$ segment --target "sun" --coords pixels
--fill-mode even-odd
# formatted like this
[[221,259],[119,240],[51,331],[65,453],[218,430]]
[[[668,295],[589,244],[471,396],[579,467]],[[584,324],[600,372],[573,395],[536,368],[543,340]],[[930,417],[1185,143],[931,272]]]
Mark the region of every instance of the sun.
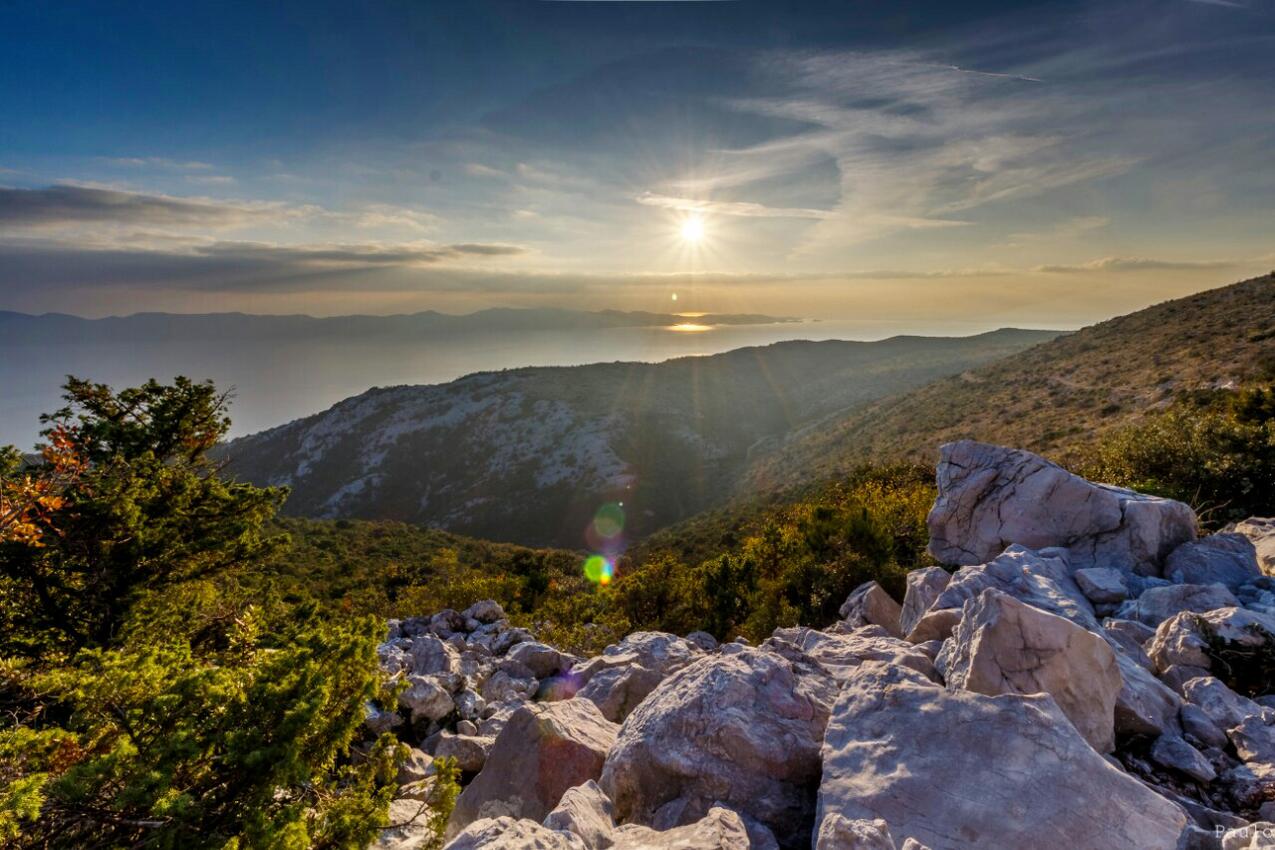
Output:
[[697,215],[691,215],[681,222],[680,233],[682,240],[690,244],[699,244],[703,239],[705,234],[703,218]]

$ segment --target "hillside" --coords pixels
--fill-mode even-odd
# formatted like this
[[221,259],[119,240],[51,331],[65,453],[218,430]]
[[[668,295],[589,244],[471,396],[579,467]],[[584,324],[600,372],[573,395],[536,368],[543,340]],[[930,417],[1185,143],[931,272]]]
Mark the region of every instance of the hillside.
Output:
[[447,384],[377,388],[340,403],[325,412],[229,443],[224,450],[231,473],[254,483],[292,486],[287,511],[302,516],[379,518],[414,522],[490,539],[576,548],[600,543],[583,534],[601,504],[620,501],[627,516],[626,536],[639,536],[721,503],[733,490],[751,458],[797,427],[1016,352],[1056,334],[1043,331],[1004,330],[965,339],[898,337],[878,342],[793,342],[655,364],[615,363],[577,367],[520,369],[472,375]]
[[1007,359],[951,375],[919,389],[822,421],[816,427],[792,434],[778,450],[757,460],[741,482],[741,496],[838,475],[864,461],[915,460],[931,464],[941,443],[967,438],[1023,447],[1060,458],[1112,428],[1133,422],[1193,390],[1228,387],[1275,374],[1275,273],[1167,302],[1062,336]]

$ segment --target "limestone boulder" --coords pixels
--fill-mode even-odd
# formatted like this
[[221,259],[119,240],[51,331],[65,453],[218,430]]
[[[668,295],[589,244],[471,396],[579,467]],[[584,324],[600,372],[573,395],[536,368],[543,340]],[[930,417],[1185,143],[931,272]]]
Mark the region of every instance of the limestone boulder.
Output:
[[413,722],[424,721],[437,721],[451,713],[455,707],[450,689],[446,687],[435,677],[411,675],[407,680],[408,686],[399,696],[399,705],[409,711]]
[[475,603],[460,614],[467,620],[474,620],[481,624],[494,624],[505,619],[506,615],[501,605],[493,600],[483,600]]
[[831,813],[819,825],[815,843],[815,850],[896,850],[896,845],[885,821],[879,819],[873,820],[851,820],[837,813]]
[[946,444],[941,449],[937,475],[939,495],[929,516],[930,552],[943,564],[972,565],[988,562],[1013,543],[1033,549],[1060,547],[1067,549],[1073,568],[1106,567],[1141,574],[1157,575],[1167,555],[1180,545],[1196,538],[1196,516],[1186,504],[1090,482],[1032,453],[967,440]]
[[459,672],[459,653],[456,648],[434,635],[426,634],[412,639],[410,652],[412,673],[418,675],[450,674]]
[[1094,604],[1118,604],[1128,598],[1130,593],[1123,573],[1119,570],[1106,567],[1093,567],[1076,570],[1073,577],[1087,599]]
[[1227,733],[1234,746],[1239,757],[1250,767],[1269,777],[1275,775],[1275,726],[1270,718],[1257,715],[1248,715]]
[[604,850],[612,846],[615,827],[613,805],[594,780],[567,790],[557,805],[545,818],[543,825],[554,830],[573,833],[578,836],[589,850]]
[[1162,674],[1173,665],[1209,670],[1212,663],[1209,651],[1211,641],[1220,649],[1255,647],[1275,638],[1275,616],[1236,607],[1227,607],[1202,613],[1182,612],[1161,623],[1147,650],[1157,672]]
[[613,835],[612,850],[748,850],[754,846],[750,839],[744,823],[737,813],[722,807],[712,807],[704,817],[695,823],[660,831],[636,824],[625,825],[618,828]]
[[1100,627],[1092,607],[1072,578],[1066,561],[1060,557],[1049,557],[1014,544],[985,564],[963,567],[954,574],[945,588],[907,636],[909,642],[918,643],[929,640],[946,638],[959,620],[965,602],[976,598],[987,588],[999,590],[1029,605],[1065,618],[1090,631],[1098,631]]
[[837,814],[851,821],[882,819],[896,839],[912,839],[936,850],[1037,847],[1076,850],[1176,850],[1188,824],[1184,811],[1109,763],[1088,744],[1048,694],[986,696],[937,686],[912,670],[878,664],[864,664],[842,688],[825,735],[817,823]]
[[777,652],[794,662],[813,661],[839,681],[845,679],[850,671],[866,661],[881,661],[909,667],[936,681],[938,677],[932,659],[914,645],[892,636],[879,626],[850,627],[845,623],[838,623],[829,629],[821,631],[804,627],[780,628],[761,644],[761,648]]
[[703,657],[663,681],[625,721],[598,783],[614,803],[617,819],[662,829],[694,823],[719,803],[767,827],[784,849],[810,846],[816,788],[820,771],[820,746],[836,686],[830,675],[799,670],[797,664],[775,652],[739,645],[734,652]]
[[839,615],[844,623],[851,627],[874,625],[884,628],[891,636],[902,637],[900,622],[902,610],[900,605],[875,581],[869,581],[854,590],[840,608]]
[[1272,711],[1233,691],[1217,678],[1210,676],[1205,676],[1192,679],[1185,683],[1183,690],[1186,701],[1202,710],[1217,726],[1224,730],[1229,730],[1241,724],[1246,718],[1255,717],[1262,718]]
[[556,806],[566,790],[599,776],[607,756],[615,742],[618,727],[606,720],[594,705],[586,700],[573,699],[559,702],[525,705],[512,714],[499,733],[488,754],[484,768],[459,796],[448,824],[448,835],[454,835],[476,820],[506,815],[540,821]]
[[577,689],[577,696],[595,703],[609,720],[620,723],[670,674],[684,667],[705,653],[698,646],[684,638],[661,632],[634,632],[617,644],[608,646],[601,655],[590,659],[572,670],[570,678]]
[[1113,644],[1122,678],[1122,686],[1116,700],[1114,720],[1116,734],[1121,735],[1144,735],[1155,736],[1177,731],[1179,727],[1177,720],[1182,703],[1178,694],[1154,676],[1152,672],[1133,656]]
[[1233,529],[1237,533],[1244,535],[1254,546],[1259,567],[1264,575],[1275,576],[1275,518],[1261,518],[1253,517],[1236,524]]
[[1179,584],[1220,584],[1234,590],[1262,576],[1254,544],[1246,535],[1238,533],[1220,533],[1181,545],[1168,555],[1164,572],[1166,578]]
[[1138,597],[1122,606],[1119,612],[1119,617],[1137,621],[1154,628],[1163,622],[1184,611],[1198,613],[1229,607],[1238,607],[1240,603],[1233,593],[1221,584],[1176,584],[1149,588]]
[[[469,825],[452,838],[445,846],[444,850],[590,850],[579,837],[571,833],[552,830],[530,819],[521,819],[508,816],[483,818]],[[428,844],[413,845],[412,850],[419,850]]]
[[922,616],[926,613],[949,583],[952,574],[940,567],[929,567],[910,571],[907,576],[907,587],[900,615],[900,633],[905,636],[912,631]]
[[1172,734],[1160,735],[1150,750],[1151,759],[1162,766],[1180,773],[1198,782],[1207,783],[1216,778],[1216,771],[1203,755],[1180,736]]
[[944,673],[948,686],[991,696],[1009,693],[1025,694],[1048,693],[1091,745],[1101,753],[1114,749],[1114,721],[1116,700],[1124,684],[1116,654],[1106,640],[1068,620],[1026,604],[992,587],[965,604],[962,619],[940,655],[938,666]]
[[541,679],[548,678],[571,668],[574,662],[572,657],[545,644],[535,641],[525,641],[513,645],[507,652],[507,658],[525,667],[534,678]]
[[454,760],[461,771],[466,774],[475,774],[482,770],[495,741],[495,737],[453,733],[443,730],[434,744],[434,758],[448,758]]

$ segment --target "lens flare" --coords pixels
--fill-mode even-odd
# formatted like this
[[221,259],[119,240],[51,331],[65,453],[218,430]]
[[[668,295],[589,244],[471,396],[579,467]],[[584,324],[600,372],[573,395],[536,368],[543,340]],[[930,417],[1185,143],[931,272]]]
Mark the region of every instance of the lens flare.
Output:
[[614,538],[622,532],[625,524],[625,514],[622,506],[618,503],[606,503],[597,510],[593,522],[593,527],[596,534],[605,539]]
[[614,566],[608,559],[600,555],[594,555],[585,560],[584,567],[584,575],[590,582],[603,586],[609,585],[614,577]]

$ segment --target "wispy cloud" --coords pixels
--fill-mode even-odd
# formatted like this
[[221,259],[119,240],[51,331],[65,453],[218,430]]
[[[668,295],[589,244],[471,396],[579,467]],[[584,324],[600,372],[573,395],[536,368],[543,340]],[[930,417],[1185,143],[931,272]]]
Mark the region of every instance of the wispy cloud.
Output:
[[741,201],[721,201],[701,200],[663,195],[650,192],[645,192],[635,198],[637,203],[676,211],[747,217],[778,218],[800,218],[819,219],[829,216],[831,211],[805,208],[772,207],[757,203]]
[[1139,257],[1107,257],[1076,265],[1043,265],[1032,268],[1033,272],[1052,274],[1074,274],[1153,271],[1180,271],[1222,269],[1227,269],[1245,265],[1244,261],[1236,260],[1217,260],[1195,261],[1158,259]]
[[115,166],[133,168],[156,168],[168,170],[189,171],[206,171],[215,168],[212,164],[200,161],[183,161],[164,157],[148,156],[144,157],[98,157],[101,161]]
[[103,223],[133,225],[195,225],[214,228],[239,226],[251,222],[306,214],[310,208],[300,208],[274,202],[261,203],[229,202],[205,198],[188,198],[157,194],[149,194],[83,185],[61,184],[40,188],[18,188],[0,187],[0,222],[12,227],[38,227],[90,223]]

